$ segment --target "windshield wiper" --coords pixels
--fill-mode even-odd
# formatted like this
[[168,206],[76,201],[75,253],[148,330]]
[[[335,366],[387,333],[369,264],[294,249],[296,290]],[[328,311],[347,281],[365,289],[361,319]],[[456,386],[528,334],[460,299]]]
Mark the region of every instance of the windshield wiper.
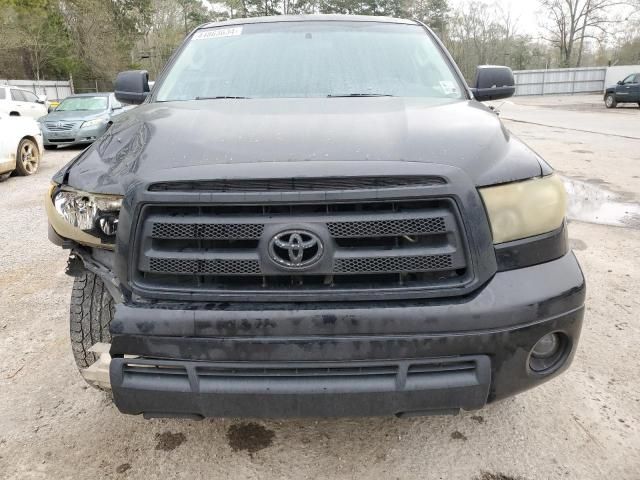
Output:
[[251,97],[237,96],[198,96],[194,98],[196,99],[194,100],[202,100],[221,99],[247,99]]
[[347,94],[330,94],[326,96],[330,98],[337,97],[392,97],[394,96],[390,94],[374,93],[351,93]]

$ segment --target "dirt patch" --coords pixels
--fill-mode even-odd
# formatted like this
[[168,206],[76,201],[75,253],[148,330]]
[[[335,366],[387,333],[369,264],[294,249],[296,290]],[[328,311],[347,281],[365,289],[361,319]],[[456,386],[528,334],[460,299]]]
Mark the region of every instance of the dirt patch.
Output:
[[587,244],[583,240],[577,239],[570,239],[570,245],[571,249],[576,250],[582,251],[587,249]]
[[459,440],[466,441],[467,439],[467,437],[462,433],[456,430],[457,431],[455,431],[451,433],[451,438],[455,440]]
[[166,431],[162,433],[156,434],[156,438],[157,442],[155,449],[165,451],[171,451],[175,449],[181,445],[186,441],[186,436],[182,433],[173,433],[169,431]]
[[484,471],[482,471],[480,476],[474,477],[474,480],[526,480],[524,477],[507,475],[499,472],[495,473]]
[[580,149],[574,149],[576,150],[572,150],[572,152],[582,154],[593,154],[594,152],[590,150]]
[[116,473],[121,474],[131,469],[131,465],[128,463],[124,463],[116,467]]
[[484,422],[485,420],[483,416],[479,415],[475,415],[470,417],[471,419],[479,424],[485,423]]
[[255,423],[242,423],[229,426],[227,433],[227,438],[229,446],[235,451],[240,451],[244,450],[251,454],[266,448],[270,446],[275,436],[275,432]]

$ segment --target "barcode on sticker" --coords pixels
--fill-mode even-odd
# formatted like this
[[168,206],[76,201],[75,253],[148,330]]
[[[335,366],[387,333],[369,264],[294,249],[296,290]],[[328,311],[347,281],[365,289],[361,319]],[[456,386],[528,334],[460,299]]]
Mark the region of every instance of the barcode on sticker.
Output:
[[238,36],[242,34],[242,27],[221,28],[208,30],[199,31],[194,34],[193,39],[198,40],[216,38],[234,36]]

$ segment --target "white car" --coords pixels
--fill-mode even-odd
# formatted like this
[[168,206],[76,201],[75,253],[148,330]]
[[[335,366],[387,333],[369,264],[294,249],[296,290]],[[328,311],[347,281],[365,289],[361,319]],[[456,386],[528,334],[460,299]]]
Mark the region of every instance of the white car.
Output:
[[21,176],[32,175],[38,170],[43,149],[43,140],[39,125],[33,118],[18,116],[11,116],[5,113],[0,113],[0,180],[5,179],[15,170],[16,174]]
[[49,112],[46,104],[46,96],[42,95],[38,96],[31,91],[8,85],[0,85],[0,114],[5,114],[15,116],[21,116],[30,117],[36,120]]

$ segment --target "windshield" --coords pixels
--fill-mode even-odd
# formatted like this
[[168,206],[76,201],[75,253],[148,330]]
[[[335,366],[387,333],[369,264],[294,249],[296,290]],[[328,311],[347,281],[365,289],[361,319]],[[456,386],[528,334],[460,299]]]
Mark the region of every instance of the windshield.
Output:
[[356,96],[372,96],[383,95],[413,97],[462,98],[461,86],[439,48],[421,26],[415,25],[368,22],[336,22],[309,21],[301,22],[262,23],[198,30],[181,52],[157,91],[155,99],[159,101],[188,100],[226,97],[261,98]]
[[108,104],[107,97],[101,96],[94,97],[73,97],[63,100],[56,109],[56,111],[97,111],[106,110]]

